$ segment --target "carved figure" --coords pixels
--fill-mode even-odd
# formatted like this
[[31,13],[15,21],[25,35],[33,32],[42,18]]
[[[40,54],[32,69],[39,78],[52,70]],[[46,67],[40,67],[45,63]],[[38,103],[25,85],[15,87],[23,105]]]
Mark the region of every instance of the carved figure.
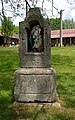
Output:
[[43,42],[41,32],[41,27],[39,25],[35,25],[35,27],[34,25],[30,33],[30,38],[29,39],[32,50],[32,51],[37,52],[43,51]]

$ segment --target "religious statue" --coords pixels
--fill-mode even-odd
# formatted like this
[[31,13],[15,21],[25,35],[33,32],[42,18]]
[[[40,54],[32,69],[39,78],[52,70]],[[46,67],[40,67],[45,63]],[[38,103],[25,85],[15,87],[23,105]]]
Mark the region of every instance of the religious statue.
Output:
[[33,25],[31,32],[30,33],[29,42],[31,47],[31,51],[36,52],[43,52],[43,45],[42,32],[40,25],[35,25],[34,27]]

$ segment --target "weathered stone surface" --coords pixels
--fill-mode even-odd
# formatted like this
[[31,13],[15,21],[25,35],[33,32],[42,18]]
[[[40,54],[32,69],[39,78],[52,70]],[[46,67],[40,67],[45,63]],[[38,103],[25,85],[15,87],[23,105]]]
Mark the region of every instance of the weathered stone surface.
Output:
[[[50,25],[46,22],[42,16],[40,11],[39,8],[32,8],[28,13],[24,21],[19,23],[19,28],[20,34],[19,32],[20,40],[20,44],[19,48],[20,58],[21,68],[15,72],[15,76],[14,93],[15,100],[21,102],[51,102],[56,101],[56,83],[55,78],[56,80],[56,74],[55,70],[51,68],[51,50],[50,29]],[[39,50],[40,45],[42,48],[42,49],[40,48]],[[39,41],[39,44],[36,43]]]
[[55,72],[51,67],[50,69],[46,68],[21,68],[21,69],[16,71],[15,74],[15,84],[14,93],[16,101],[27,102],[33,102],[37,101],[44,102],[51,102],[56,100],[56,94],[55,79]]
[[[14,108],[12,109],[17,109],[18,111],[22,110],[20,111],[25,110],[28,110],[29,112],[28,107],[31,111],[30,107],[31,108],[35,109],[36,106],[38,111],[39,110],[42,108],[51,108],[51,106],[53,106],[57,108],[61,108],[61,103],[58,101],[57,101],[53,103],[28,103],[14,102],[14,103],[12,107]],[[33,111],[34,111],[34,110],[33,109]],[[24,112],[25,111],[23,111],[23,112]]]
[[[55,109],[56,108],[62,110],[61,104],[57,101],[58,102],[48,103],[26,103],[18,102],[14,102],[13,106],[12,107],[13,111],[14,111],[19,115],[17,116],[22,116],[25,112],[26,114],[25,115],[29,116],[27,115],[31,116],[29,115],[33,113],[34,115],[34,118],[37,114],[38,112],[39,110],[39,112],[43,110],[47,111],[47,108],[49,110],[50,108],[50,111],[53,107]],[[32,118],[27,117],[27,119],[25,117],[25,120],[32,120],[30,119]],[[34,114],[34,111],[35,111],[36,114]],[[38,118],[39,117],[37,117],[37,118]],[[20,120],[21,120],[21,119],[20,118]]]
[[[25,19],[26,20],[22,22],[21,21],[19,26],[20,28],[20,35],[19,33],[20,39],[20,45],[19,49],[20,53],[20,60],[21,66],[22,68],[29,67],[50,67],[50,63],[51,65],[50,60],[51,56],[50,55],[51,51],[50,53],[51,49],[50,51],[51,46],[50,48],[51,41],[50,38],[50,26],[44,19],[41,14],[42,13],[38,11],[41,11],[37,8],[32,9],[34,8],[32,8],[28,13]],[[38,25],[36,24],[39,24],[42,29],[42,37],[44,44],[44,51],[42,52],[28,52],[28,44],[29,34],[31,30],[32,26]]]
[[[29,53],[25,53],[25,57],[24,54],[21,56],[21,64],[23,68],[28,67],[40,67],[38,68],[43,67],[50,67],[50,59],[48,58],[47,57],[44,53],[35,53],[31,52]],[[49,60],[49,61],[48,62],[48,60]]]

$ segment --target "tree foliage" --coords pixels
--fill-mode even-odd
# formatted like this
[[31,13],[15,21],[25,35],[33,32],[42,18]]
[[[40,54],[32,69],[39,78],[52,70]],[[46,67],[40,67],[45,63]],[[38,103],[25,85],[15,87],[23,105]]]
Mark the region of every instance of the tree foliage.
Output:
[[51,30],[56,30],[60,29],[60,18],[56,18],[56,19],[53,18],[49,19],[50,18],[46,19],[50,24],[51,26]]
[[[49,22],[50,22],[51,26],[51,30],[56,30],[60,29],[60,18],[52,19],[54,18],[51,19],[47,18],[49,19],[45,19]],[[62,28],[65,29],[71,29],[75,28],[75,21],[72,20],[74,19],[70,20],[63,20],[62,23]]]
[[60,18],[55,18],[57,19],[50,19],[51,27],[52,30],[56,30],[60,29]]
[[1,30],[1,25],[0,27],[0,32]]
[[15,26],[14,24],[13,33],[14,34],[19,34],[19,26]]
[[0,20],[2,21],[1,32],[6,40],[9,45],[9,40],[12,36],[13,34],[13,24],[10,18],[9,17],[5,17],[5,19]]
[[62,25],[63,29],[70,29],[75,28],[75,21],[72,20],[74,19],[70,20],[63,20]]

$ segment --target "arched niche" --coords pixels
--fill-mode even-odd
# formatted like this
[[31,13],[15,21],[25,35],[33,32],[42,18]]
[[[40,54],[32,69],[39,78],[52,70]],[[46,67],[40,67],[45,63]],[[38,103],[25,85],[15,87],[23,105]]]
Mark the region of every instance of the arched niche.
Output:
[[29,26],[30,30],[28,32],[28,52],[44,52],[44,44],[43,33],[43,29],[40,24],[38,20],[33,20],[29,22]]

